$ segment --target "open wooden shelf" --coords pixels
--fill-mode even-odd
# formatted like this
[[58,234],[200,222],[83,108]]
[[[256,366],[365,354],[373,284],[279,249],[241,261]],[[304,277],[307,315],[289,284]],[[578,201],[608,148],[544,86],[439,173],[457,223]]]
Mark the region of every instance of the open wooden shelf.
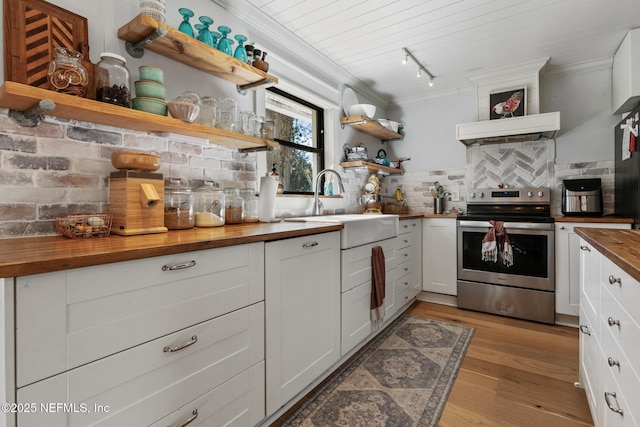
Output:
[[341,162],[340,165],[344,168],[357,168],[366,167],[372,172],[373,172],[385,175],[396,174],[404,174],[404,169],[393,168],[362,160],[353,161]]
[[166,35],[159,37],[147,44],[144,48],[179,62],[236,84],[239,89],[259,89],[278,84],[277,78],[184,34],[177,30],[146,15],[140,14],[119,29],[117,35],[121,39],[134,44],[143,40],[155,32],[159,28],[166,30]]
[[350,126],[362,132],[378,138],[382,140],[386,140],[403,139],[402,135],[381,125],[377,120],[361,115],[359,116],[354,116],[342,117],[340,120],[341,124]]
[[188,123],[178,119],[144,112],[97,101],[69,95],[10,81],[6,81],[0,88],[0,108],[8,108],[21,111],[25,111],[35,106],[42,100],[48,99],[54,102],[56,106],[54,110],[43,114],[57,117],[90,122],[140,131],[158,133],[166,132],[206,139],[211,143],[241,149],[265,149],[278,144],[273,141],[262,139],[195,123]]

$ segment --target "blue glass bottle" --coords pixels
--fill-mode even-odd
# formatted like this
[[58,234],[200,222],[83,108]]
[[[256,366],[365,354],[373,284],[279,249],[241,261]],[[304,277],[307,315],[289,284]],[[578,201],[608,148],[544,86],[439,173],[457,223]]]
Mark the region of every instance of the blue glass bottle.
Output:
[[183,20],[180,24],[178,30],[183,33],[191,37],[194,37],[194,33],[193,28],[189,22],[189,19],[194,16],[194,12],[187,8],[179,8],[178,11],[183,16]]
[[231,31],[230,27],[224,26],[219,26],[218,31],[222,34],[221,38],[218,43],[217,49],[233,57],[233,53],[230,41],[227,36]]
[[239,44],[235,50],[234,55],[235,58],[241,61],[246,63],[247,61],[247,56],[244,44],[247,40],[247,36],[240,34],[238,34],[234,36],[235,40],[237,40]]

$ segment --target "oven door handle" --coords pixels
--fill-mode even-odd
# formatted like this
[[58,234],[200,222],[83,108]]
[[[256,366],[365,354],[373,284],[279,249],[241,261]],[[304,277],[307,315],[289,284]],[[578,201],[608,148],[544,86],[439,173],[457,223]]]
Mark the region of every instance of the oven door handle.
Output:
[[[520,222],[504,222],[504,228],[508,231],[510,229],[542,230],[554,230],[554,223],[542,223]],[[491,224],[487,221],[467,220],[458,220],[458,227],[478,228],[482,228],[486,229],[491,228]]]

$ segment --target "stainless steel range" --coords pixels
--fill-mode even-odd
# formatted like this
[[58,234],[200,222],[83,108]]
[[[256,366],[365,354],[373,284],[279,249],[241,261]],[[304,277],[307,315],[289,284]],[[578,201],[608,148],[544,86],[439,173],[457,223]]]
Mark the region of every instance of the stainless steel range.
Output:
[[[554,229],[553,219],[550,214],[550,190],[546,188],[522,188],[518,189],[486,189],[471,191],[467,194],[467,215],[458,216],[457,238],[458,252],[457,267],[458,307],[512,317],[553,324],[555,320]],[[487,250],[493,245],[497,253]],[[507,239],[501,232],[506,231]]]

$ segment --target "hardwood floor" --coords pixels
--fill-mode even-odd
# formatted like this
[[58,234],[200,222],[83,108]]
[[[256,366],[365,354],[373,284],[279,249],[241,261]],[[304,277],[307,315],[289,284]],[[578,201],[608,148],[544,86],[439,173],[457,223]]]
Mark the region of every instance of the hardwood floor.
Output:
[[522,426],[582,426],[593,425],[584,390],[573,386],[578,379],[578,330],[574,328],[547,325],[459,309],[453,307],[418,301],[406,313],[475,327],[475,332],[455,383],[440,420],[439,426]]

